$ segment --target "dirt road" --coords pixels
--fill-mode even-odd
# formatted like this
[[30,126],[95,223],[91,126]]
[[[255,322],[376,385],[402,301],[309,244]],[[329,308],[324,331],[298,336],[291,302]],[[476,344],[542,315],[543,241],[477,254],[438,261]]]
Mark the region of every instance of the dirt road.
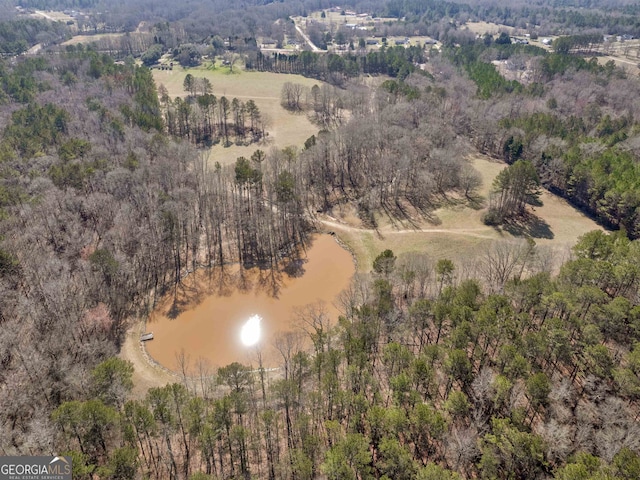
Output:
[[145,323],[141,321],[137,323],[128,330],[125,341],[122,346],[119,357],[132,363],[134,367],[133,381],[134,385],[132,393],[132,398],[143,398],[148,390],[153,387],[160,387],[171,383],[180,382],[178,376],[170,373],[166,370],[152,363],[140,343],[139,338]]
[[491,235],[479,233],[477,232],[485,232],[489,233],[493,230],[489,227],[483,228],[461,229],[424,228],[408,229],[397,229],[381,230],[365,229],[356,227],[330,220],[320,220],[323,225],[339,230],[354,232],[372,232],[377,233],[383,236],[386,235],[423,233],[443,233],[467,236],[486,239],[496,239],[495,235]]

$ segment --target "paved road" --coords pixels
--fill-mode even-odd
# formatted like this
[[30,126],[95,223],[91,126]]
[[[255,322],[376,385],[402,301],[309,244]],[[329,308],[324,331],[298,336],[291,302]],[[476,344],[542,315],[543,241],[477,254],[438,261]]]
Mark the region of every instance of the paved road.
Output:
[[296,23],[295,27],[297,31],[303,38],[308,44],[311,48],[313,52],[326,52],[326,50],[322,50],[317,47],[303,31]]

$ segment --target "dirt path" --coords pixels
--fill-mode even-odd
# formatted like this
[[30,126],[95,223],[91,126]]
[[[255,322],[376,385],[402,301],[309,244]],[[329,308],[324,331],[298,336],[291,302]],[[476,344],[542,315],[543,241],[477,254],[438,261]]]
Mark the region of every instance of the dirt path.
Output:
[[179,381],[178,377],[172,374],[160,367],[151,363],[139,341],[140,336],[145,323],[141,321],[132,326],[127,332],[125,341],[122,346],[119,357],[132,363],[134,367],[133,381],[134,385],[132,392],[132,398],[143,398],[146,394],[149,388],[158,387]]
[[345,224],[330,220],[319,220],[322,224],[333,228],[356,233],[374,233],[382,235],[393,234],[438,233],[443,233],[466,236],[485,239],[495,239],[496,235],[490,235],[478,233],[476,232],[492,232],[491,228],[450,229],[434,228],[398,229],[400,230],[388,230],[384,229],[378,230],[355,227]]
[[36,55],[41,49],[42,51],[42,45],[40,42],[29,49],[24,53],[27,55]]

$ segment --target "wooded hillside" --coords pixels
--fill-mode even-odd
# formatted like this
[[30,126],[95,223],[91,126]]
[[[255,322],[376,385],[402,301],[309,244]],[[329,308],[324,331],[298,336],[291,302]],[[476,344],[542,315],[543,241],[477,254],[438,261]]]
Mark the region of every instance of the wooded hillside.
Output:
[[[325,2],[165,3],[129,2],[107,12],[100,1],[34,0],[25,6],[86,8],[95,31],[145,29],[154,63],[164,54],[191,56],[227,54],[229,75],[241,57],[250,69],[303,74],[318,80],[312,88],[284,81],[281,105],[319,129],[301,145],[270,149],[265,120],[250,94],[228,98],[193,70],[185,71],[184,96],[173,97],[155,84],[150,70],[119,50],[120,62],[93,47],[65,46],[40,55],[0,58],[0,455],[70,454],[77,479],[404,479],[511,478],[603,480],[640,478],[640,127],[639,80],[613,63],[582,57],[607,32],[637,32],[637,7],[621,0],[610,13],[592,1],[521,4],[508,8],[482,2],[378,1],[348,5],[358,11],[403,17],[380,28],[386,34],[428,33],[441,40],[441,50],[411,46],[351,49],[343,54],[307,52],[291,55],[257,53],[256,36],[291,34],[290,16],[332,6]],[[501,238],[471,259],[430,257],[419,248],[398,255],[386,247],[339,298],[340,318],[330,318],[321,305],[309,305],[279,337],[280,369],[267,372],[258,357],[252,365],[232,364],[215,369],[186,362],[177,382],[133,396],[133,365],[117,356],[129,325],[147,317],[162,296],[174,299],[170,316],[181,312],[178,290],[186,276],[199,269],[223,279],[255,267],[266,290],[276,296],[285,275],[298,275],[309,237],[334,212],[350,211],[358,228],[332,217],[334,225],[384,238],[377,222],[382,218],[416,227],[439,221],[434,212],[445,209],[484,211],[485,228]],[[613,231],[586,233],[559,263],[535,239],[553,240],[553,233],[537,214],[541,187],[563,197]],[[507,33],[476,38],[461,23],[480,18],[526,27],[539,15],[538,31],[567,31],[554,52],[512,41]],[[35,41],[56,40],[68,33],[62,25],[22,19],[0,28],[5,53],[18,54]],[[480,195],[483,179],[468,157],[478,151],[508,165],[498,172],[486,198]],[[254,152],[223,166],[206,149],[234,143],[256,146]],[[536,237],[527,225],[537,222],[544,232]]]

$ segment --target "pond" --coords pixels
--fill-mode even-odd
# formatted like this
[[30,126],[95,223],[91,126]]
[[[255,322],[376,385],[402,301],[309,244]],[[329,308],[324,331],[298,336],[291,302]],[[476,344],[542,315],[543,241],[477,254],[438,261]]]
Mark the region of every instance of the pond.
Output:
[[301,331],[300,312],[306,309],[323,309],[335,324],[339,313],[338,295],[347,288],[356,269],[350,253],[339,245],[333,236],[327,235],[316,235],[303,257],[300,274],[292,277],[283,272],[279,278],[277,296],[270,295],[269,275],[256,269],[245,271],[242,282],[237,268],[221,277],[219,273],[211,277],[195,276],[182,288],[179,296],[181,307],[175,315],[174,295],[167,296],[147,321],[147,331],[153,331],[154,339],[146,343],[147,351],[154,360],[173,371],[180,371],[179,356],[188,361],[190,371],[194,376],[197,363],[204,363],[215,368],[235,362],[256,366],[258,351],[263,356],[264,367],[277,367],[281,359],[275,345],[288,332]]

